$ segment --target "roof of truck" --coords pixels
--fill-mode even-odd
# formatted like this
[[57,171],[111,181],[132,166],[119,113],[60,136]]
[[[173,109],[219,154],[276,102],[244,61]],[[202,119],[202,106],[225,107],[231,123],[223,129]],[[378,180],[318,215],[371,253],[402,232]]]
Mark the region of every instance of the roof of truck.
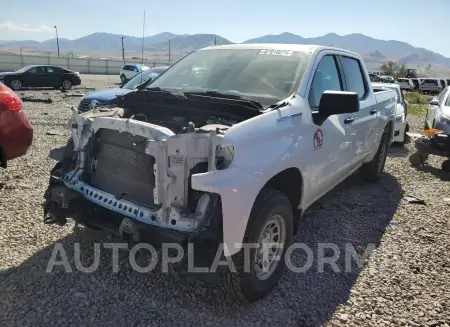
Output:
[[350,53],[354,55],[360,57],[357,53],[350,51],[344,49],[326,46],[309,44],[290,44],[268,43],[253,43],[251,44],[233,44],[227,45],[211,46],[200,49],[201,51],[217,49],[253,49],[283,50],[292,51],[296,51],[313,53],[319,50],[336,50],[345,52]]

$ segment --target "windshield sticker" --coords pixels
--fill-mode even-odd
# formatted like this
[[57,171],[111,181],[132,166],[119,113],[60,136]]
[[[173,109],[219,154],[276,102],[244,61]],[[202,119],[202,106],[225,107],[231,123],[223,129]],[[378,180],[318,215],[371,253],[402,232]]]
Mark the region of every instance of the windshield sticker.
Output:
[[292,55],[294,51],[286,50],[280,50],[274,49],[272,50],[261,50],[259,53],[259,55],[270,55],[287,56],[292,56]]
[[322,148],[323,142],[323,134],[321,130],[322,129],[317,129],[316,133],[315,131],[313,142],[314,142],[314,150],[316,150]]

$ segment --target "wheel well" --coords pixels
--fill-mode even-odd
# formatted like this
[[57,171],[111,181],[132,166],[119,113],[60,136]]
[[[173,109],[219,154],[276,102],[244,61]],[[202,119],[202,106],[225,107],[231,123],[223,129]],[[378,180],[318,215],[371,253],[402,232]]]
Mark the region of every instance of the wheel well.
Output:
[[293,210],[294,210],[299,206],[301,199],[302,194],[303,182],[302,177],[300,171],[296,168],[289,168],[274,176],[264,185],[277,190],[285,194],[291,203]]
[[393,125],[392,121],[389,121],[386,126],[385,129],[389,129],[390,141],[392,141],[393,137]]

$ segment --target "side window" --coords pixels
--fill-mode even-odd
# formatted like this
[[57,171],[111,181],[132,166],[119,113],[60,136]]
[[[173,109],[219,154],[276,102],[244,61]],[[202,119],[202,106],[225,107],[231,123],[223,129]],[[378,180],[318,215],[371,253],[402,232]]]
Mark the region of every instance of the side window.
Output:
[[357,93],[360,99],[366,95],[367,91],[367,87],[364,79],[359,61],[356,59],[342,56],[341,59],[342,66],[345,77],[348,92],[349,91]]
[[43,73],[43,71],[42,67],[35,67],[33,68],[29,70],[28,69],[28,73],[35,74],[39,74]]
[[53,73],[56,71],[51,67],[46,67],[46,73]]
[[323,92],[328,90],[341,91],[342,89],[342,85],[341,81],[334,56],[329,55],[323,57],[318,65],[314,75],[309,94],[309,103],[312,108],[316,108],[319,106],[321,95],[322,97]]

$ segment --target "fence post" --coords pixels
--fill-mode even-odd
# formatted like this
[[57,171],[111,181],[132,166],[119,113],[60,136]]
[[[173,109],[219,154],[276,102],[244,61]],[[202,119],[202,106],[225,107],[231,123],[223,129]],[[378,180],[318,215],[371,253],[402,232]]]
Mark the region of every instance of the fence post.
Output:
[[52,64],[51,63],[50,60],[51,52],[48,53],[48,57],[47,60],[48,58],[47,62],[48,60],[48,65]]
[[153,62],[153,67],[156,67],[156,59],[154,59]]
[[22,47],[20,50],[21,52],[20,57],[21,55],[21,68],[24,67],[24,60],[23,56]]
[[70,69],[70,59],[71,58],[67,57],[67,64],[69,71]]
[[104,60],[106,61],[106,75],[110,75],[109,74],[108,59]]
[[88,59],[88,74],[91,74],[91,59]]

